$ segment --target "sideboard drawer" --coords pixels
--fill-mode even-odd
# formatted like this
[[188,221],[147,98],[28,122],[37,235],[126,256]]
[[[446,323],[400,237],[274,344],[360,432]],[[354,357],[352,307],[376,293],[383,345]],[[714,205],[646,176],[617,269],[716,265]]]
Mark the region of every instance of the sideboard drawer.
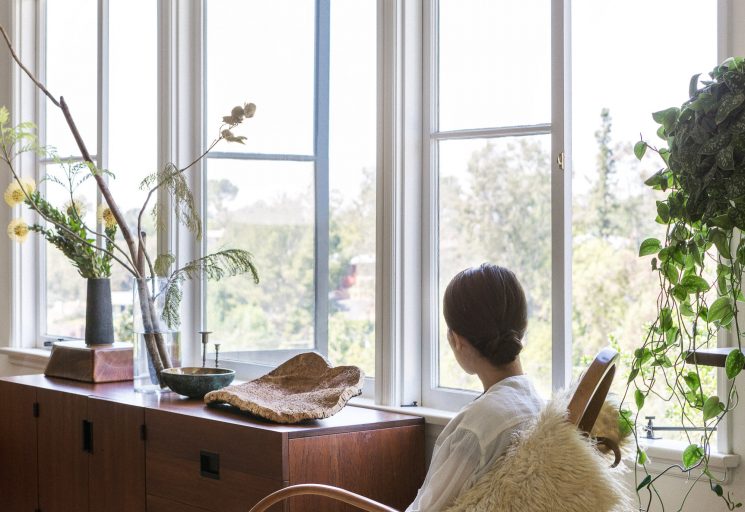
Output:
[[286,485],[283,438],[275,433],[233,424],[155,410],[146,410],[147,435],[146,466],[148,494],[153,496],[210,510],[225,512],[236,511],[244,512],[266,495]]

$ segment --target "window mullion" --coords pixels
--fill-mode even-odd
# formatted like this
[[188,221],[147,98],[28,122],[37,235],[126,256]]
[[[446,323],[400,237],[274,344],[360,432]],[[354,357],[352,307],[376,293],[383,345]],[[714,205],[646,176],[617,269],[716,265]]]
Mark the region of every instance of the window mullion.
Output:
[[[717,47],[717,62],[721,62],[732,55],[736,55],[732,38],[733,32],[730,24],[733,19],[733,6],[730,0],[717,0],[717,32],[718,36]],[[721,453],[731,453],[733,434],[733,422],[730,415],[724,414],[718,425],[717,443],[716,450]],[[717,347],[737,346],[737,335],[725,329],[719,329],[717,336]],[[720,396],[726,396],[729,382],[725,370],[720,367],[717,371],[717,389]]]
[[315,86],[315,128],[314,132],[315,174],[314,184],[315,196],[315,323],[314,329],[316,349],[323,354],[328,354],[328,315],[329,261],[329,118],[330,42],[330,0],[316,0]]
[[571,0],[552,0],[552,98],[551,185],[551,249],[552,271],[552,389],[564,387],[571,378],[572,345],[571,318],[571,266],[572,262],[571,197],[571,143],[570,116],[571,108],[570,95],[571,91],[570,24]]
[[378,86],[379,131],[377,166],[376,321],[376,402],[385,405],[398,405],[420,400],[422,325],[422,89],[421,61],[422,7],[420,2],[399,1],[380,2],[378,13],[379,38],[378,55]]
[[[161,170],[168,162],[189,162],[205,148],[203,123],[204,77],[203,47],[204,19],[202,2],[182,2],[178,0],[159,1],[159,59],[158,63],[159,113],[158,129],[159,133],[158,165]],[[179,222],[173,212],[172,202],[168,191],[162,186],[158,192],[158,223],[164,230],[158,232],[158,254],[169,253],[176,256],[176,269],[203,255],[206,247],[206,236],[199,242],[188,229]],[[197,332],[202,328],[205,310],[202,298],[205,294],[204,283],[200,280],[194,279],[183,282],[182,322],[180,327],[183,365],[201,363],[200,347]],[[206,201],[205,186],[205,163],[203,159],[183,174],[193,194],[195,203],[201,205],[201,213],[204,217]]]
[[[96,164],[99,169],[107,169],[109,164],[109,32],[109,0],[98,0],[97,58],[98,79],[97,88],[97,133]],[[100,189],[96,186],[96,208],[104,201]],[[101,235],[97,235],[97,244],[102,247],[104,243]],[[104,174],[104,180],[108,181],[108,177]],[[99,231],[100,226],[96,226],[95,230]]]

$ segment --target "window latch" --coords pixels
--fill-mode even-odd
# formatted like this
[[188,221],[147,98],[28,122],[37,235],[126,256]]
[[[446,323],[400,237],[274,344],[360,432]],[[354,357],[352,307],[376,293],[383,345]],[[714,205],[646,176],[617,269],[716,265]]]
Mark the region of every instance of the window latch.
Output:
[[566,170],[565,169],[565,154],[562,150],[558,155],[556,160],[557,164],[562,171]]

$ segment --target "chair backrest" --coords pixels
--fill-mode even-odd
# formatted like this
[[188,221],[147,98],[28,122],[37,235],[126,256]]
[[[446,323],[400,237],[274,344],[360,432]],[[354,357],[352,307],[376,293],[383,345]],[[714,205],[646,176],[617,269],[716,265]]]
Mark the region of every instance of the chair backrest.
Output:
[[575,425],[582,431],[588,433],[592,430],[602,406],[605,401],[614,376],[619,355],[616,351],[610,348],[604,348],[599,353],[582,376],[568,406],[568,420]]

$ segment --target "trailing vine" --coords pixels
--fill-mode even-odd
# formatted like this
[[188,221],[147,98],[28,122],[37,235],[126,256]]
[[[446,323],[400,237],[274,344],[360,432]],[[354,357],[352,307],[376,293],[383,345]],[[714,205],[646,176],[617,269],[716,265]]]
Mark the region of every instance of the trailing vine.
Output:
[[[707,480],[712,491],[724,500],[729,511],[742,506],[710,471],[711,438],[717,426],[737,405],[738,397],[735,382],[745,363],[742,347],[742,332],[738,316],[738,301],[745,301],[742,290],[745,261],[745,161],[745,59],[737,57],[726,60],[709,74],[710,80],[699,81],[699,74],[692,77],[689,88],[689,99],[681,106],[654,113],[653,118],[660,125],[657,134],[667,146],[658,148],[641,139],[634,147],[635,156],[641,160],[648,153],[655,153],[664,166],[644,183],[665,197],[657,201],[657,222],[665,227],[665,239],[648,238],[640,245],[639,256],[650,258],[651,269],[659,284],[657,315],[640,346],[636,349],[627,382],[626,397],[633,395],[637,411],[623,410],[621,422],[632,429],[637,440],[637,467],[642,469],[643,478],[636,477],[641,509],[649,510],[654,499],[665,502],[654,483],[664,474],[671,471],[690,472],[693,481]],[[683,452],[681,462],[656,475],[649,473],[647,456],[638,440],[645,427],[639,419],[645,403],[652,395],[675,405],[689,444]],[[715,346],[719,331],[726,332],[736,346],[726,358],[727,387],[708,396],[703,385],[701,369],[693,352]]]

